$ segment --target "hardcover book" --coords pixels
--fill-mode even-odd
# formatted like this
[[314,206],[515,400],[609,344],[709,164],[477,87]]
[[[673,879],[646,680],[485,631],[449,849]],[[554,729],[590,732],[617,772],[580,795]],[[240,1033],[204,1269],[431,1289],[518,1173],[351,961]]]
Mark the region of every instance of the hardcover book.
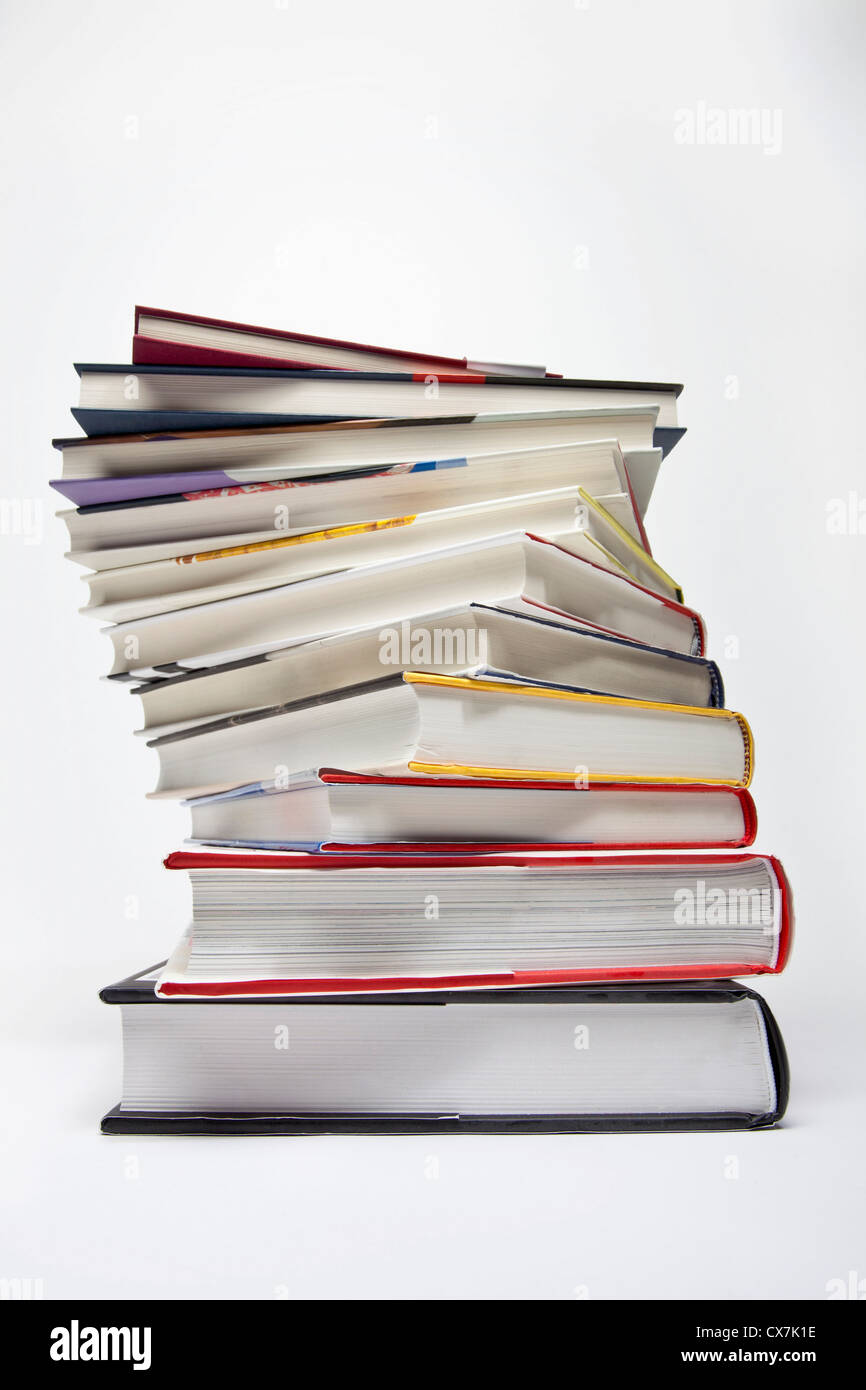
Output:
[[105,1134],[223,1135],[588,1133],[758,1129],[774,1125],[785,1112],[790,1082],[782,1037],[767,1004],[755,992],[730,980],[690,984],[443,993],[347,997],[336,1003],[302,998],[288,1002],[159,1003],[152,970],[101,991],[103,1000],[121,1007],[124,1041],[123,1099],[101,1121]]
[[193,896],[193,923],[161,973],[156,991],[163,998],[285,997],[298,995],[630,981],[698,979],[780,972],[788,956],[793,920],[788,887],[780,863],[771,857],[756,855],[603,855],[551,853],[547,845],[538,853],[327,855],[198,849],[169,855],[167,868],[189,872]]
[[444,372],[455,375],[501,374],[523,376],[549,376],[544,367],[472,361],[468,359],[412,352],[283,330],[270,329],[230,321],[136,305],[132,361],[137,364],[200,365],[247,367],[285,367],[425,372]]

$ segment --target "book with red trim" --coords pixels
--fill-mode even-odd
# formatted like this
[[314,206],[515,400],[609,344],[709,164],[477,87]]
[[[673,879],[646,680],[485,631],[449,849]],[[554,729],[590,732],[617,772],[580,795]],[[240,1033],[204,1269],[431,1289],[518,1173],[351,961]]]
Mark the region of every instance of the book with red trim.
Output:
[[357,370],[367,366],[375,370],[445,372],[455,375],[499,374],[556,378],[560,374],[548,372],[541,366],[472,361],[468,359],[375,346],[358,342],[265,327],[198,315],[136,305],[132,356],[134,364],[323,368]]
[[476,855],[496,851],[613,850],[742,848],[754,842],[757,828],[756,808],[748,790],[723,787],[529,781],[505,778],[442,777],[364,773],[331,767],[289,779],[287,787],[261,783],[186,801],[192,817],[191,844],[345,854],[418,853]]
[[[474,602],[492,603],[536,601],[538,609],[603,633],[699,657],[705,651],[707,631],[698,612],[648,588],[625,574],[614,573],[534,533],[511,532],[404,558],[331,573],[186,608],[161,613],[135,622],[136,642],[130,646],[125,639],[133,629],[121,621],[108,630],[116,656],[110,675],[130,673],[148,678],[168,665],[215,664],[222,653],[318,639],[339,631],[412,619],[420,614]],[[360,572],[366,581],[362,591],[356,581]],[[362,765],[381,765],[377,757]]]
[[193,890],[193,923],[159,978],[158,993],[162,998],[253,998],[636,981],[670,981],[779,973],[788,957],[793,921],[789,887],[780,863],[772,856],[733,854],[671,855],[573,855],[559,853],[458,855],[347,855],[180,851],[167,857],[166,867],[189,872]]

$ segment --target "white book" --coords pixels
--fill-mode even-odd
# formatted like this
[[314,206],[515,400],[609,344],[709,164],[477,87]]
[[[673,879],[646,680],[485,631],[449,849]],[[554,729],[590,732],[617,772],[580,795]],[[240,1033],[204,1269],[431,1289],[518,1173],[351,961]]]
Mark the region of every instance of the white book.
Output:
[[[243,547],[249,551],[273,544],[274,540],[295,540],[294,536],[284,537],[275,532],[272,525],[264,530],[199,538],[193,543],[184,540],[141,545],[132,544],[110,549],[67,552],[67,559],[100,575],[113,570],[126,570],[163,561],[187,563],[187,556]],[[616,493],[596,499],[618,526],[643,549],[645,544],[642,526],[638,525],[634,494]],[[500,499],[493,498],[490,502],[445,510],[456,518],[468,517],[484,508],[500,505]],[[469,534],[443,537],[441,545],[455,544],[462,540],[482,538]],[[406,523],[409,518],[383,518],[384,522]],[[441,518],[443,514],[421,513],[415,522],[437,515]],[[513,523],[523,530],[532,529],[521,519]],[[524,499],[504,499],[520,506]],[[361,523],[372,530],[376,524]],[[85,574],[84,581],[88,581],[94,576]],[[527,494],[535,499],[539,501],[537,494]],[[335,534],[341,528],[333,528]]]
[[[788,1066],[776,1023],[762,999],[739,983],[578,988],[448,991],[431,1004],[429,994],[401,995],[398,1007],[373,995],[356,995],[350,1000],[312,995],[256,1003],[173,999],[169,1008],[155,998],[153,972],[103,991],[102,998],[122,1008],[124,1057],[122,1101],[103,1121],[103,1132],[119,1134],[310,1133],[420,1134],[720,1130],[761,1128],[775,1123],[786,1110]],[[275,1036],[290,1040],[289,1048],[273,1047]]]
[[747,791],[716,787],[597,784],[542,782],[424,776],[386,776],[321,767],[286,778],[286,784],[261,783],[189,800],[191,843],[224,846],[346,853],[364,849],[424,848],[435,851],[551,846],[570,848],[738,848],[753,841],[756,821],[754,805]]
[[83,576],[90,589],[89,603],[79,611],[102,621],[120,622],[205,603],[354,567],[404,558],[463,542],[489,539],[524,527],[528,533],[555,540],[562,548],[616,574],[625,574],[658,593],[681,600],[680,589],[649,555],[620,528],[609,511],[578,487],[470,506],[261,542],[228,545],[174,559],[117,568]]
[[431,376],[415,379],[400,375],[323,374],[313,371],[258,370],[90,364],[76,364],[80,381],[79,408],[96,410],[230,413],[262,413],[334,418],[425,418],[477,414],[487,411],[522,413],[557,410],[593,410],[638,407],[658,410],[658,425],[677,428],[677,387],[672,385],[640,386],[623,383],[617,388],[601,383],[565,379],[541,381],[501,378],[491,382],[451,381]]
[[346,629],[402,620],[418,613],[469,603],[528,598],[607,632],[688,654],[700,654],[703,642],[702,621],[690,610],[567,552],[555,544],[517,533],[378,565],[371,565],[114,625],[107,629],[115,653],[111,674],[163,675],[160,668],[197,658],[200,664],[215,664],[216,655],[249,646],[308,641]]
[[[719,974],[719,966],[737,966],[736,974],[775,972],[783,966],[790,939],[791,906],[783,873],[771,857],[752,855],[677,855],[668,857],[570,854],[331,856],[224,850],[189,850],[168,856],[168,868],[189,872],[193,899],[193,924],[159,977],[160,994],[206,998],[224,986],[227,997],[290,995],[308,989],[327,994],[354,986],[359,990],[465,987],[576,979],[604,981],[627,973],[645,980]],[[725,904],[698,928],[689,916],[700,912],[699,903]]]
[[535,606],[516,611],[473,603],[467,607],[417,615],[394,626],[373,625],[299,645],[262,652],[243,650],[227,663],[184,672],[135,687],[144,714],[143,738],[249,711],[315,697],[378,680],[387,673],[413,669],[445,674],[474,673],[526,681],[541,680],[619,696],[695,706],[720,707],[725,703],[721,676],[715,662],[626,641],[576,626]]
[[283,480],[244,487],[224,487],[93,508],[61,510],[58,514],[68,527],[72,553],[109,551],[126,547],[165,547],[157,559],[201,549],[198,540],[266,530],[275,538],[469,505],[582,485],[596,497],[628,493],[630,487],[623,457],[616,440],[595,444],[573,446],[398,465],[374,474],[342,475],[306,481]]
[[753,752],[750,729],[741,715],[725,710],[667,705],[585,693],[558,686],[407,672],[371,684],[207,724],[153,739],[150,745],[159,755],[160,777],[153,796],[186,799],[253,783],[276,781],[317,765],[353,770],[402,768],[428,775],[622,782],[702,783],[746,787],[751,777]]
[[577,530],[576,512],[581,504],[579,489],[567,489],[530,499],[511,499],[504,505],[493,503],[385,521],[365,528],[349,527],[276,541],[230,545],[174,559],[128,566],[84,576],[90,587],[90,603],[79,611],[101,621],[121,622],[225,599],[358,567],[412,557],[459,543],[493,539],[524,525],[529,532],[562,539],[563,546],[615,573],[625,573],[623,565],[593,540],[588,531]]
[[54,441],[62,456],[62,478],[70,480],[221,471],[227,483],[246,484],[445,458],[617,439],[625,455],[641,514],[645,511],[662,458],[662,450],[652,445],[659,410],[645,404],[627,408],[499,414],[485,413],[465,419],[409,421],[359,421],[258,428],[63,439]]

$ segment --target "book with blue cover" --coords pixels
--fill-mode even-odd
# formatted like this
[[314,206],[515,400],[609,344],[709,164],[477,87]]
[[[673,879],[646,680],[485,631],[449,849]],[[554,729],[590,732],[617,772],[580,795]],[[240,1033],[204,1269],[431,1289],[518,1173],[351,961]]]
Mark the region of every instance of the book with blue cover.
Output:
[[79,363],[80,397],[73,414],[87,434],[112,434],[223,428],[229,425],[247,428],[371,418],[432,418],[443,416],[641,406],[656,411],[657,445],[667,452],[683,434],[677,420],[677,400],[682,387],[672,384],[556,378],[485,376],[452,377],[402,373]]

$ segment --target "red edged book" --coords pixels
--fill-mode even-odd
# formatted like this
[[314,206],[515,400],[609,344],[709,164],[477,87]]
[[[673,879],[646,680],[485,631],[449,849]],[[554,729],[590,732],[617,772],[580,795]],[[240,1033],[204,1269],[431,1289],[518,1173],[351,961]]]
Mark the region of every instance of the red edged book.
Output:
[[141,365],[207,365],[229,367],[288,367],[485,377],[491,375],[557,377],[538,366],[486,362],[382,347],[349,341],[140,306],[136,306],[132,362]]
[[535,854],[389,855],[375,856],[227,851],[179,852],[168,857],[166,867],[188,871],[193,891],[193,924],[161,974],[157,992],[161,998],[257,998],[425,990],[508,988],[611,982],[686,981],[780,972],[789,953],[793,916],[787,879],[776,858],[751,854],[653,855],[574,855],[548,845]]
[[754,843],[758,813],[748,790],[723,786],[621,783],[371,773],[323,767],[291,777],[286,784],[258,783],[186,800],[191,816],[191,841],[202,846],[373,855],[401,853],[476,855],[493,852],[602,850],[607,851],[740,849]]

